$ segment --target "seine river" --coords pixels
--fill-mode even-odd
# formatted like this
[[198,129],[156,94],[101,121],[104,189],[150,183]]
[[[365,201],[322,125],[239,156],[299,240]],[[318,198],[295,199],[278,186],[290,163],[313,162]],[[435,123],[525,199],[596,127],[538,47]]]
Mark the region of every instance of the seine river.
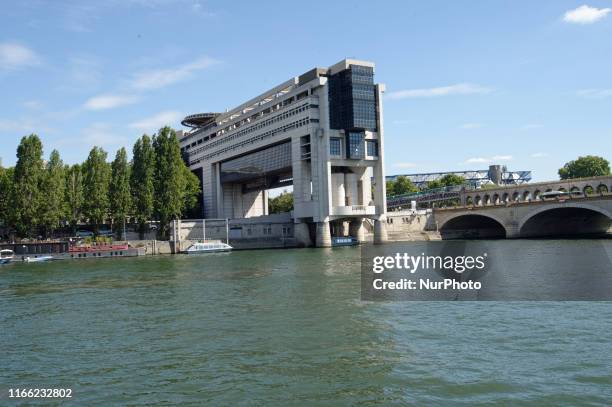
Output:
[[[17,402],[8,398],[8,388],[70,388],[73,392],[69,405],[212,405],[216,406],[363,405],[472,405],[477,403],[523,405],[608,405],[612,399],[612,302],[366,302],[360,300],[360,248],[267,250],[191,256],[82,260],[34,264],[16,264],[0,267],[0,406]],[[544,241],[491,241],[509,255],[498,262],[514,262],[526,256],[542,256],[551,269],[564,260],[555,254],[570,248],[597,248],[612,255],[612,240],[576,241]]]

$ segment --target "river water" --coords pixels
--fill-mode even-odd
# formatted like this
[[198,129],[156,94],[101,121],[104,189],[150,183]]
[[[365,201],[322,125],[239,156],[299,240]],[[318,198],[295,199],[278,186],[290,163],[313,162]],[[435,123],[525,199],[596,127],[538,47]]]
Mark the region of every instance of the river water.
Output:
[[[264,250],[190,256],[79,260],[36,264],[16,264],[0,267],[0,406],[17,401],[7,398],[9,388],[73,388],[69,405],[279,405],[467,405],[496,403],[518,405],[609,405],[612,399],[612,302],[369,302],[360,300],[360,248],[329,249]],[[508,245],[508,258],[498,261],[511,261],[522,249],[543,255],[567,245],[599,245],[612,254],[612,241],[499,241],[491,244]],[[553,268],[559,259],[552,254],[548,260]]]

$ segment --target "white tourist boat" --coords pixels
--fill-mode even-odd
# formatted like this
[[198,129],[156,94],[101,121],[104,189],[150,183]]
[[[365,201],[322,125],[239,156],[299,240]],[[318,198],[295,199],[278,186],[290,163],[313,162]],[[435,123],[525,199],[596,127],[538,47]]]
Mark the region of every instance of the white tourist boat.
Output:
[[221,252],[231,251],[233,248],[228,244],[224,243],[220,241],[208,241],[206,242],[200,242],[194,243],[187,248],[183,253],[188,254],[208,253]]
[[13,260],[14,254],[13,250],[5,249],[4,250],[0,250],[0,264],[6,264],[10,263]]
[[24,258],[24,262],[29,262],[27,263],[34,262],[43,262],[47,261],[54,260],[54,257],[52,256],[47,256],[33,257],[29,257],[29,256]]

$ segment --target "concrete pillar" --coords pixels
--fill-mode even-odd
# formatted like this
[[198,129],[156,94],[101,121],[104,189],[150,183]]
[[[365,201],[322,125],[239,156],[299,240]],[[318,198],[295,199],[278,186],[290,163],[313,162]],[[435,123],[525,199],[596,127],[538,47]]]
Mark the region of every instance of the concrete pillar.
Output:
[[349,222],[343,221],[342,221],[340,225],[340,235],[344,237],[349,235]]
[[365,240],[365,233],[364,220],[362,219],[355,219],[350,222],[349,230],[350,236],[354,237],[355,238],[360,242],[364,242]]
[[346,195],[348,198],[348,205],[359,205],[358,186],[358,178],[356,174],[352,173],[346,173],[345,176],[345,185]]
[[216,218],[220,218],[224,217],[223,198],[223,190],[220,177],[221,171],[221,163],[216,163],[214,167],[215,181],[216,212]]
[[372,175],[368,169],[364,169],[362,174],[360,178],[361,188],[360,195],[360,199],[363,205],[369,206],[374,204],[372,197],[372,188],[371,179]]
[[316,227],[316,247],[331,247],[331,238],[330,227],[329,222],[326,221],[322,222],[317,222]]
[[346,199],[345,198],[346,195],[344,181],[344,174],[340,173],[334,173],[331,175],[332,179],[331,180],[332,186],[331,190],[332,194],[332,206],[345,206]]
[[388,240],[386,228],[386,221],[384,218],[381,220],[375,220],[374,225],[374,244],[382,244],[386,242]]
[[296,239],[299,246],[304,247],[309,247],[313,246],[308,224],[304,222],[302,223],[298,223],[294,224],[294,236]]
[[262,213],[263,211],[262,215],[269,215],[268,200],[268,192],[269,191],[265,190],[263,191],[262,192],[262,201],[263,199],[262,206],[263,206]]

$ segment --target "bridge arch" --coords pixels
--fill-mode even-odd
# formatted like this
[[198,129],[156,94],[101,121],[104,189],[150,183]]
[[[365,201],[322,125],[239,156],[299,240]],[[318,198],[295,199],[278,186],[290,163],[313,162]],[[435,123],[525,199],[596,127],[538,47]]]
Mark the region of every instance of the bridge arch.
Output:
[[590,185],[586,185],[583,189],[583,193],[585,196],[592,195],[594,194],[594,190],[592,186]]
[[604,184],[599,184],[597,188],[597,193],[602,194],[608,193],[609,192],[608,187]]
[[612,224],[612,213],[606,210],[593,205],[580,203],[564,203],[535,209],[524,216],[519,222],[518,229],[520,237],[585,236],[601,235],[605,234]]
[[507,235],[507,231],[502,221],[493,215],[480,213],[478,214],[467,213],[462,213],[446,220],[439,228],[440,235],[444,239],[468,239],[491,238],[505,238]]

